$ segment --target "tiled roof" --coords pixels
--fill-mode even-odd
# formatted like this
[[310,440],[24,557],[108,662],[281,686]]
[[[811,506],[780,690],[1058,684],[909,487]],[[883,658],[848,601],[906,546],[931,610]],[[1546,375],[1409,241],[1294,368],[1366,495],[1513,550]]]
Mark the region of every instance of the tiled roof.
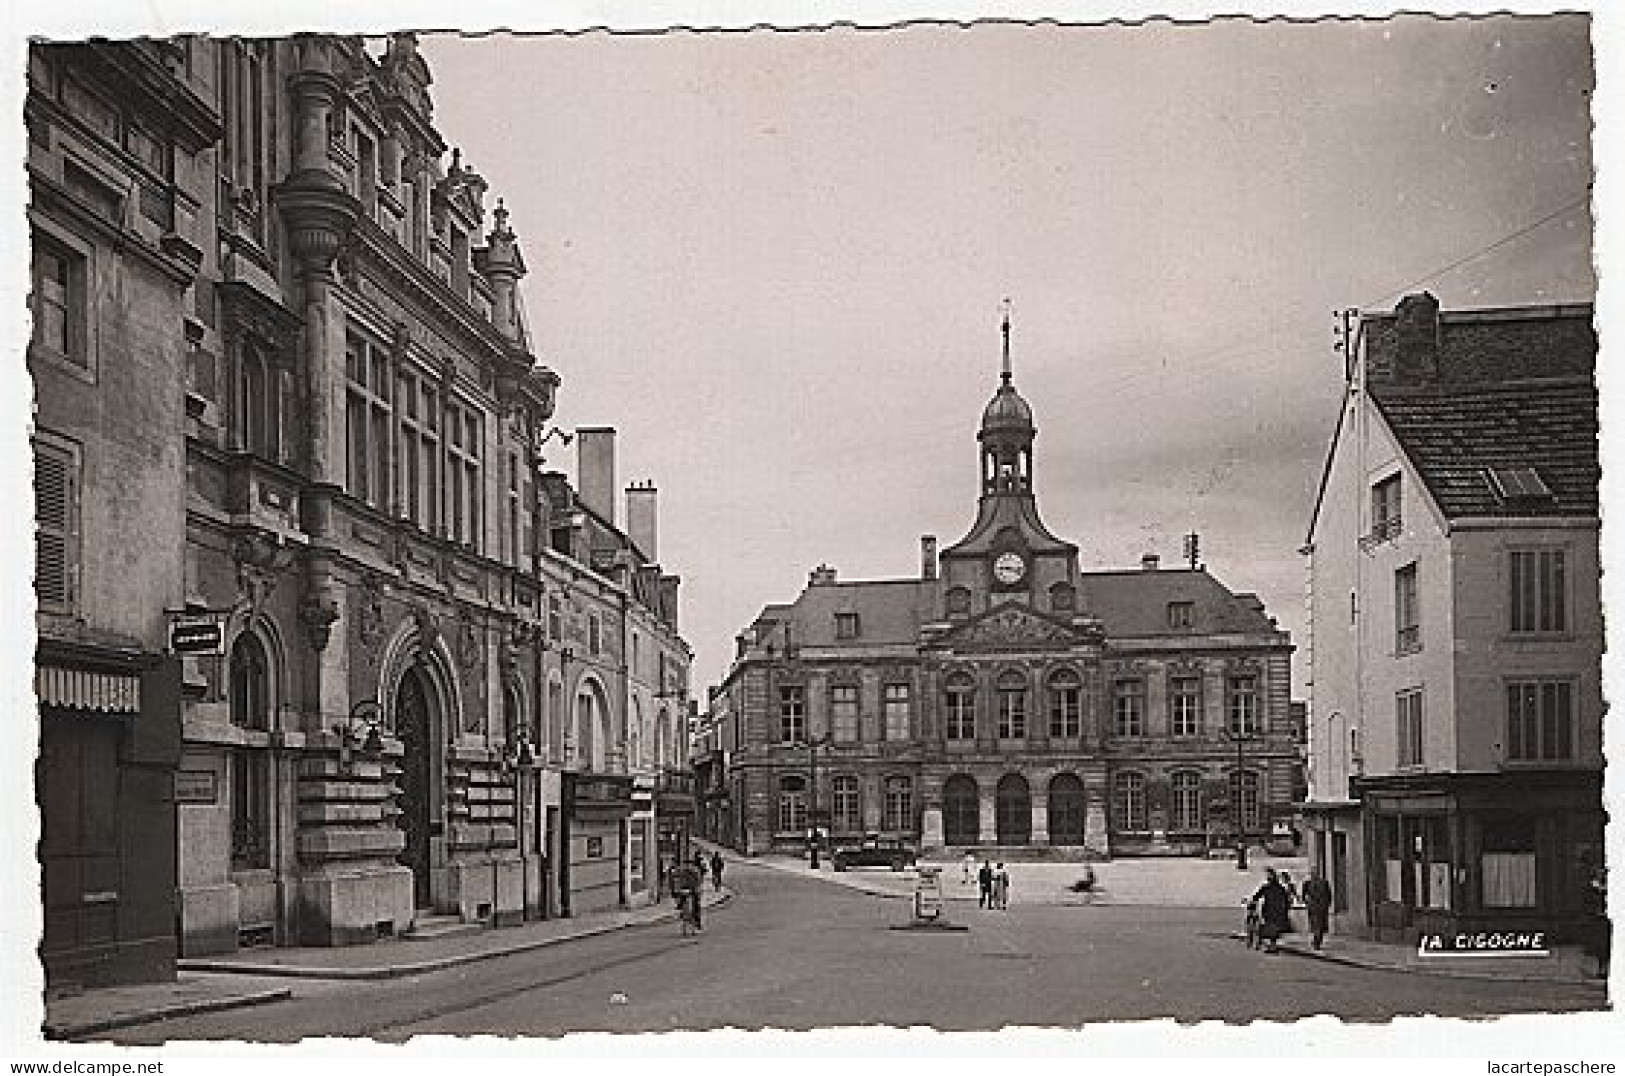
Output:
[[[1373,393],[1374,401],[1443,512],[1450,518],[1477,516],[1594,516],[1599,512],[1598,397],[1590,377],[1565,377],[1546,380],[1514,381],[1471,386],[1455,383],[1431,392]],[[1506,502],[1497,497],[1486,476],[1490,468],[1533,467],[1554,496]]]

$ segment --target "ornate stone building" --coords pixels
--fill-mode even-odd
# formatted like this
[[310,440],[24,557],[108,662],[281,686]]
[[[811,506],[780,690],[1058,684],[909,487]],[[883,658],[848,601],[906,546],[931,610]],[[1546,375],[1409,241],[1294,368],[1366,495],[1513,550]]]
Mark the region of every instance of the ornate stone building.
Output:
[[[628,489],[625,528],[618,521],[613,429],[579,430],[576,486],[544,459],[559,377],[537,359],[516,289],[527,268],[504,205],[487,205],[487,184],[433,127],[427,67],[410,35],[396,35],[381,52],[356,39],[310,36],[278,41],[186,39],[154,46],[180,100],[196,103],[198,132],[174,154],[175,204],[185,209],[197,281],[139,309],[157,363],[169,356],[174,414],[151,428],[168,465],[143,509],[140,552],[121,561],[133,579],[174,558],[163,606],[204,640],[181,657],[169,714],[182,737],[170,816],[180,861],[169,877],[183,954],[261,943],[348,944],[406,932],[435,914],[498,924],[648,900],[653,882],[657,775],[680,765],[689,651],[677,631],[677,579],[660,570],[655,547],[656,490],[648,483]],[[49,70],[77,78],[74,54],[36,48]],[[148,480],[147,459],[131,453],[126,466]],[[119,357],[138,368],[148,353],[133,347]]]
[[1151,555],[1137,570],[1084,572],[1075,546],[1049,532],[1036,509],[1033,412],[1013,386],[1007,354],[1001,383],[981,418],[978,511],[969,533],[938,553],[935,538],[924,538],[919,578],[842,583],[832,568],[819,567],[794,603],[768,606],[738,639],[736,659],[702,723],[702,815],[708,828],[748,852],[802,847],[813,828],[838,841],[876,830],[938,850],[994,845],[1078,855],[1197,854],[1228,835],[1236,808],[1248,834],[1259,836],[1290,802],[1298,763],[1288,714],[1290,642],[1253,595],[1232,593],[1202,568],[1166,569]]

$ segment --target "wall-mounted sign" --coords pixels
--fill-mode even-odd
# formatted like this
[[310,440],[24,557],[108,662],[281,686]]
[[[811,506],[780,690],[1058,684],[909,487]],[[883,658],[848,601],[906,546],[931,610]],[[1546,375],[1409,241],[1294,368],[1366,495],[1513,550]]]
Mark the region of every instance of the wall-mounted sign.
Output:
[[601,858],[603,855],[603,837],[588,837],[586,843],[586,853],[588,858]]
[[177,804],[212,805],[218,804],[218,792],[217,773],[210,771],[196,771],[180,770],[174,774],[174,799]]
[[169,646],[172,652],[179,655],[219,655],[224,653],[225,628],[222,618],[212,615],[177,615],[170,621]]

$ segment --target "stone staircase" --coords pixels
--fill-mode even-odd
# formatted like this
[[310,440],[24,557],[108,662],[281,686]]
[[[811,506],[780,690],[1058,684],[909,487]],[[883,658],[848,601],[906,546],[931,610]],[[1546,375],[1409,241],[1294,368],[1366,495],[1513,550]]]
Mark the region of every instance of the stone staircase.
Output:
[[467,922],[456,915],[419,912],[414,918],[412,926],[401,937],[405,940],[432,940],[479,932],[485,929],[486,924],[477,921]]

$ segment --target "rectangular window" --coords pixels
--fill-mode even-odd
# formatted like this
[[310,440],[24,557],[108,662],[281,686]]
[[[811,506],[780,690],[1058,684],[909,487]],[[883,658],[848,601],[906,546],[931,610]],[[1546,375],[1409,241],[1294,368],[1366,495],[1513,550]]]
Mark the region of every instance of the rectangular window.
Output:
[[848,833],[861,831],[862,827],[860,790],[857,778],[849,776],[840,776],[833,779],[833,795],[832,826],[835,831]]
[[1144,735],[1144,683],[1137,679],[1117,680],[1114,686],[1114,732],[1117,737],[1138,737]]
[[949,740],[973,740],[976,734],[975,725],[975,698],[973,689],[967,688],[950,688],[946,694],[947,712],[946,716],[947,720],[946,735]]
[[1198,676],[1174,676],[1169,680],[1170,724],[1171,734],[1176,737],[1194,737],[1201,734],[1201,682]]
[[859,615],[855,613],[836,613],[835,618],[836,638],[842,640],[849,640],[858,638],[860,634],[860,626]]
[[1421,689],[1413,689],[1396,694],[1396,709],[1397,763],[1401,766],[1421,766],[1423,762],[1423,693]]
[[912,831],[914,827],[912,797],[912,781],[906,777],[892,777],[885,780],[883,827],[889,831]]
[[238,748],[232,751],[231,794],[231,863],[235,870],[263,869],[269,866],[269,796],[266,752],[251,748]]
[[88,366],[86,289],[85,285],[86,261],[84,257],[36,234],[33,238],[32,265],[32,286],[33,344],[80,367]]
[[887,741],[894,742],[905,742],[911,738],[911,689],[909,684],[888,684],[883,687],[884,734]]
[[1257,735],[1260,731],[1258,713],[1258,676],[1251,674],[1228,677],[1226,706],[1227,728],[1232,735],[1247,736]]
[[348,340],[346,353],[347,489],[354,497],[380,510],[390,510],[389,496],[391,407],[388,397],[391,385],[383,349],[353,333]]
[[1510,619],[1511,631],[1515,633],[1560,633],[1568,630],[1566,614],[1566,568],[1564,550],[1540,550],[1536,551],[1515,551],[1510,554],[1510,574],[1511,590]]
[[1186,601],[1177,601],[1167,603],[1167,624],[1170,629],[1177,630],[1190,629],[1194,621],[1194,603]]
[[1397,473],[1373,485],[1371,500],[1371,539],[1378,541],[1397,537],[1402,527],[1401,506],[1401,477]]
[[999,689],[998,735],[1000,739],[1026,739],[1026,688],[1009,687]]
[[1529,908],[1535,906],[1537,889],[1536,852],[1537,825],[1533,816],[1488,814],[1483,822],[1481,859],[1482,903],[1488,908]]
[[1575,758],[1574,725],[1574,689],[1572,681],[1560,679],[1541,679],[1514,682],[1507,684],[1507,759],[1514,762],[1571,761]]
[[1074,739],[1081,735],[1081,715],[1080,690],[1074,681],[1051,685],[1050,738],[1055,739]]
[[72,613],[76,607],[79,575],[79,549],[80,465],[77,453],[65,446],[41,440],[35,440],[36,550],[35,588],[41,611],[51,613]]
[[1417,590],[1417,566],[1414,562],[1397,569],[1394,574],[1396,654],[1407,654],[1419,651],[1421,647]]
[[482,416],[470,406],[448,402],[446,409],[446,432],[443,440],[446,451],[446,481],[450,503],[447,538],[453,541],[471,547],[477,552],[481,549],[482,465]]
[[779,691],[780,717],[780,742],[788,744],[803,743],[806,739],[805,714],[805,699],[803,686],[782,686]]
[[833,738],[846,743],[856,741],[858,737],[858,718],[859,714],[858,687],[851,685],[838,685],[830,688],[830,700]]

